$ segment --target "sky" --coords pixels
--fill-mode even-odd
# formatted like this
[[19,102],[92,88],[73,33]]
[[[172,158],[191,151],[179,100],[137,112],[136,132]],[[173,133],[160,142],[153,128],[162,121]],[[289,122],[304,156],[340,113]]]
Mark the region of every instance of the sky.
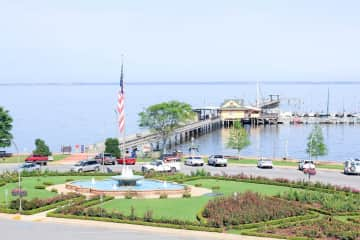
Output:
[[360,81],[360,2],[356,0],[352,1],[312,0],[224,0],[220,1],[202,0],[161,1],[79,0],[45,1],[35,0],[0,0],[0,83],[35,83],[54,82],[59,83],[82,82],[115,82],[119,79],[121,55],[124,54],[126,81],[145,82],[240,81]]

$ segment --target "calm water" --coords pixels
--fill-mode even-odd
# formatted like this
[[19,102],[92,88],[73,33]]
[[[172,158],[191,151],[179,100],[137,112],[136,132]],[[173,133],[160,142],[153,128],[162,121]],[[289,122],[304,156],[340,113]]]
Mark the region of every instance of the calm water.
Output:
[[[44,138],[54,152],[60,151],[60,144],[87,144],[99,142],[108,137],[117,135],[115,108],[117,85],[88,85],[82,86],[68,85],[66,86],[1,86],[0,104],[9,110],[14,119],[14,137],[21,151],[32,151],[35,138]],[[256,98],[256,84],[202,85],[126,85],[126,112],[127,134],[133,134],[141,131],[138,126],[138,113],[151,104],[174,99],[190,103],[195,107],[212,105],[219,106],[226,98],[243,98],[249,103],[254,103]],[[360,85],[354,84],[295,85],[281,84],[261,84],[261,92],[264,97],[268,94],[279,94],[283,97],[282,110],[306,111],[320,112],[326,110],[327,92],[330,89],[330,112],[337,112],[360,112],[360,97],[358,93]],[[302,158],[306,157],[305,150],[305,140],[312,126],[292,126],[284,125],[277,127],[270,127],[250,129],[251,140],[252,144],[241,153],[245,155],[282,156],[286,154],[286,141],[288,156]],[[359,156],[360,144],[358,139],[360,135],[360,126],[324,126],[324,134],[326,142],[329,146],[329,154],[324,159],[343,161],[349,157]],[[225,142],[228,131],[222,130],[197,139],[202,153],[209,153],[222,152],[231,154],[236,152],[225,148]]]

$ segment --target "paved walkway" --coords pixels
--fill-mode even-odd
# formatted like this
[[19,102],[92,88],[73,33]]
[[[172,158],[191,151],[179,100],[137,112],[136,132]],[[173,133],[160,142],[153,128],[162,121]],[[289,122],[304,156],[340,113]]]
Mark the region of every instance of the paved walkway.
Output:
[[[29,240],[49,240],[46,236],[50,235],[52,240],[63,240],[61,229],[71,229],[71,236],[66,238],[68,240],[77,240],[100,239],[114,240],[121,239],[142,239],[146,240],[173,239],[191,239],[230,240],[240,239],[249,240],[264,240],[270,238],[263,238],[248,236],[242,236],[233,234],[204,232],[187,230],[154,227],[138,225],[103,222],[86,220],[66,219],[46,217],[46,212],[28,216],[20,215],[0,214],[0,231],[2,240],[12,239],[22,239],[18,237],[11,236],[16,230],[16,234],[24,234],[23,238]],[[38,232],[42,233],[40,235],[36,234]],[[29,231],[30,225],[32,230]],[[26,227],[19,227],[23,225]]]

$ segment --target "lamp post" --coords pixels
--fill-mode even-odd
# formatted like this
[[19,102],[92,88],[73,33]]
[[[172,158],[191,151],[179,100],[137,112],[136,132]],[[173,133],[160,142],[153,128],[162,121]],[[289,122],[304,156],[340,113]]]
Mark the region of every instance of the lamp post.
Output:
[[[19,196],[19,214],[21,213],[22,209],[22,200],[21,183],[21,171],[22,170],[18,169],[18,180]],[[12,139],[12,144],[13,144],[17,152],[18,163],[20,163],[20,159],[19,150],[17,145]]]

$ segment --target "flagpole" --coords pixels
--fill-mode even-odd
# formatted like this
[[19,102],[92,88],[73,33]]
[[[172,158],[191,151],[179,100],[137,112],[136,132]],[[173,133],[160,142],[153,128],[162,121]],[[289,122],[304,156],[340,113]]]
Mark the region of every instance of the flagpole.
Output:
[[[123,152],[123,172],[125,169],[126,164],[125,161],[126,157],[125,156],[126,151],[125,150],[125,145],[126,139],[125,141],[126,133],[126,124],[125,119],[126,121],[125,116],[125,96],[124,96],[123,97],[124,104],[123,102],[124,108],[124,112],[123,116],[124,118],[123,122],[124,120],[123,137],[123,150],[122,148]],[[124,88],[124,84],[125,86],[124,82],[123,69],[123,55],[121,55],[121,78],[123,82],[122,85],[123,83],[123,90]],[[123,92],[123,95],[125,94],[125,92]]]

